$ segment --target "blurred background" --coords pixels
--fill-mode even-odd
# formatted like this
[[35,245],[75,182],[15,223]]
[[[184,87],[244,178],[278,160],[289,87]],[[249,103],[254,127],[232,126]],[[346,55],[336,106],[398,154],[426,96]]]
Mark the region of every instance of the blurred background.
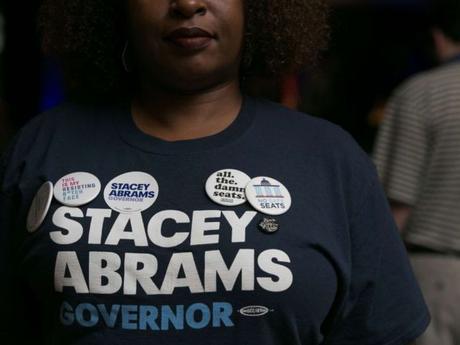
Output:
[[[331,3],[333,8],[331,20],[332,38],[329,48],[315,70],[285,77],[282,82],[272,81],[262,83],[258,89],[265,96],[307,113],[328,119],[348,130],[367,152],[371,152],[377,128],[381,120],[385,103],[393,89],[410,75],[431,68],[435,63],[425,2],[421,0],[367,0],[356,1],[336,0]],[[59,66],[40,54],[39,39],[36,29],[36,14],[40,1],[28,1],[26,11],[23,3],[18,1],[2,1],[0,5],[0,152],[18,129],[33,116],[61,102],[63,98]]]

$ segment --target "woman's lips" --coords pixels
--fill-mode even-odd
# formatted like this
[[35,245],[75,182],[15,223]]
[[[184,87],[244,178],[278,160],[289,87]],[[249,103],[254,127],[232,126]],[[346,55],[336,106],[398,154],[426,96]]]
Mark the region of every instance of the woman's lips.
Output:
[[206,48],[211,42],[216,37],[208,31],[204,29],[197,27],[182,27],[174,30],[169,33],[166,37],[167,41],[171,42],[176,46],[184,50],[191,51],[200,50]]
[[174,44],[174,45],[183,49],[190,50],[198,50],[206,48],[211,42],[214,39],[210,37],[197,36],[195,37],[179,37],[169,38],[168,41]]

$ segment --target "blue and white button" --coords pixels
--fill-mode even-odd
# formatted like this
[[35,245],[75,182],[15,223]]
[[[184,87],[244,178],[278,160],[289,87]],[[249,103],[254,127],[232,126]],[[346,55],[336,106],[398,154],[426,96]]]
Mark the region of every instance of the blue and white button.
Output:
[[158,197],[159,189],[158,183],[154,177],[144,172],[135,171],[122,174],[114,178],[107,184],[104,190],[104,200],[111,209],[121,213],[134,213],[141,212],[151,207]]
[[86,172],[74,172],[60,178],[56,183],[54,187],[54,197],[61,203],[67,206],[80,206],[88,203],[94,200],[100,192],[101,188],[101,184],[98,178],[93,174]]
[[252,179],[247,185],[245,189],[245,194],[248,201],[256,210],[269,215],[280,215],[288,211],[291,205],[291,195],[285,186],[280,182],[273,178],[265,176],[259,176]]

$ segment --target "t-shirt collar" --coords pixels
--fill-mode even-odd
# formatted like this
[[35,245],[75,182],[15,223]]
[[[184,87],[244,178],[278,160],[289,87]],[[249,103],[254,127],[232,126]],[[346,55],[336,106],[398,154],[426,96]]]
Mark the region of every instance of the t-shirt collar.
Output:
[[118,108],[119,110],[114,117],[114,124],[122,140],[130,145],[147,152],[153,152],[163,154],[183,154],[199,152],[223,146],[231,143],[244,134],[252,125],[256,110],[256,100],[247,95],[243,95],[243,101],[238,115],[234,121],[226,128],[217,134],[195,139],[174,141],[168,141],[152,136],[141,131],[135,123],[132,117],[130,100],[126,100],[121,103]]

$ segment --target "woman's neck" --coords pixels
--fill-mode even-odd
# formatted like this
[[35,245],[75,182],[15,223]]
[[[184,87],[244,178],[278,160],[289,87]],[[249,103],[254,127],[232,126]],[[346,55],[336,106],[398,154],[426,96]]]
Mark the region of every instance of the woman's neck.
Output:
[[208,136],[219,133],[231,124],[237,117],[243,102],[238,79],[205,91],[189,93],[166,92],[162,90],[144,89],[132,100],[131,109],[133,120],[139,129],[148,134],[167,141],[189,140]]

